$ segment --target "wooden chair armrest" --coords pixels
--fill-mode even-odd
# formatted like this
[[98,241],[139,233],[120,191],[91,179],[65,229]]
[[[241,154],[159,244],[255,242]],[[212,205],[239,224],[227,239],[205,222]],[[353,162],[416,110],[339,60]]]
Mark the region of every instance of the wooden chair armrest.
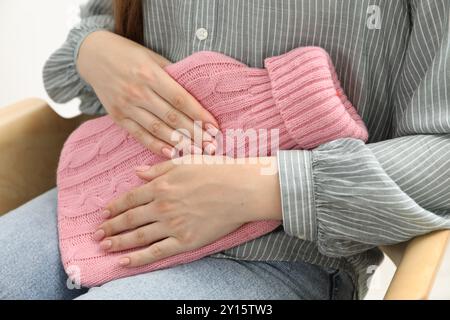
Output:
[[450,235],[450,230],[443,230],[434,232],[414,239],[407,243],[405,250],[384,299],[389,300],[424,300],[428,298],[447,246]]
[[60,117],[51,109],[45,101],[38,99],[28,99],[0,110],[0,215],[6,213],[54,187],[56,183],[56,170],[60,152],[66,139],[82,121],[83,117],[67,120]]

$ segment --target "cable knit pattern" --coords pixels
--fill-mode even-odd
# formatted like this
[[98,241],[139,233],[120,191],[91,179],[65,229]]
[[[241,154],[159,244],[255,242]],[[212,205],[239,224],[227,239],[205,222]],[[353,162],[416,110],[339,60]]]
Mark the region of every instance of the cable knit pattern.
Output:
[[[307,47],[294,50],[287,54],[266,60],[266,69],[251,68],[225,55],[211,52],[200,52],[166,68],[167,72],[194,96],[217,120],[226,137],[225,129],[254,129],[256,133],[260,133],[259,129],[279,129],[279,142],[270,139],[268,148],[263,149],[249,139],[245,143],[228,145],[223,140],[223,153],[233,151],[235,156],[262,156],[274,154],[278,149],[310,149],[339,138],[353,138],[367,141],[367,131],[363,122],[341,89],[336,73],[328,55],[324,50],[314,47]],[[232,248],[273,231],[281,225],[278,221],[264,221],[247,224],[220,240],[201,249],[178,255],[150,265],[134,269],[127,269],[119,266],[117,259],[125,253],[104,253],[92,237],[97,227],[103,222],[100,215],[106,204],[120,195],[144,183],[135,175],[134,168],[146,164],[151,165],[166,160],[145,149],[125,131],[113,123],[111,117],[103,117],[86,123],[73,133],[64,146],[58,170],[59,208],[58,219],[61,255],[67,272],[87,287],[99,285],[115,279],[191,262],[206,256]],[[261,138],[259,134],[252,138]]]

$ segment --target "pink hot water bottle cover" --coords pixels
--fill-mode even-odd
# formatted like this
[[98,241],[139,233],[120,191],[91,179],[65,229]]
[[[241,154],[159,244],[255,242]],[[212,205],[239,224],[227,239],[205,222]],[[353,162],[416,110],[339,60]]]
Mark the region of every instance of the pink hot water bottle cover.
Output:
[[[298,149],[312,149],[324,143],[341,138],[353,138],[367,141],[367,130],[362,120],[343,92],[329,55],[319,47],[303,47],[278,57],[266,59],[264,69],[251,68],[229,57],[214,52],[200,52],[166,68],[167,72],[199,101],[218,121],[221,131],[232,129],[278,130],[279,136],[276,147],[281,150]],[[271,232],[282,224],[278,221],[265,221],[250,223],[221,239],[203,248],[168,258],[153,264],[134,269],[122,268],[117,261],[124,253],[108,253],[101,250],[98,242],[93,240],[93,235],[102,221],[101,214],[107,204],[119,196],[145,183],[136,176],[134,169],[139,166],[156,164],[167,160],[152,153],[144,147],[106,116],[84,124],[71,135],[63,148],[57,173],[58,197],[58,224],[61,256],[66,272],[85,287],[91,287],[101,285],[112,280],[191,262],[237,246]],[[247,143],[233,145],[235,155],[271,155],[271,147],[259,150],[258,144]],[[224,151],[230,151],[225,144]]]

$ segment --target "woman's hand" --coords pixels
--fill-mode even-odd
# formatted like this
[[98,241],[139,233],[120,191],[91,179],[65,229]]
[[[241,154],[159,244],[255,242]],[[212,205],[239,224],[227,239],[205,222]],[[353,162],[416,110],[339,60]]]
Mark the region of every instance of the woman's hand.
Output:
[[268,172],[267,167],[276,168],[276,158],[247,159],[246,163],[238,163],[234,160],[219,157],[191,156],[179,159],[181,164],[170,161],[151,167],[138,168],[138,175],[148,183],[122,196],[110,204],[104,214],[107,221],[100,226],[94,237],[98,241],[102,241],[100,247],[109,252],[115,252],[137,248],[145,248],[124,256],[120,261],[121,266],[136,267],[153,263],[165,258],[200,248],[222,238],[248,222],[262,220],[282,220],[278,175],[276,171]]
[[[77,68],[82,78],[92,86],[101,102],[116,123],[133,135],[139,142],[155,153],[171,158],[175,149],[172,147],[179,146],[181,140],[191,145],[192,141],[187,139],[175,130],[184,129],[191,133],[190,137],[194,137],[194,121],[202,121],[204,125],[204,141],[214,141],[205,131],[218,128],[218,124],[211,114],[206,110],[182,87],[167,74],[164,69],[170,62],[159,55],[142,46],[127,39],[107,31],[97,31],[86,37],[81,46],[77,62]],[[194,151],[210,150],[207,142]]]

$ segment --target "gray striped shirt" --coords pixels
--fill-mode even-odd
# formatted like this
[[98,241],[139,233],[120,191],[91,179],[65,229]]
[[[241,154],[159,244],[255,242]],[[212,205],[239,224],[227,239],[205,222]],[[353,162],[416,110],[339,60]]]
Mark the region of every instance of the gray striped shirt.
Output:
[[[377,246],[399,243],[432,231],[450,227],[450,0],[227,0],[144,0],[145,24],[145,45],[175,62],[201,50],[222,52],[251,66],[262,67],[265,58],[281,54],[297,47],[311,45],[322,47],[330,53],[345,90],[367,125],[370,133],[369,145],[350,139],[337,140],[312,151],[283,151],[278,154],[283,208],[283,227],[269,235],[215,256],[251,260],[304,261],[322,266],[346,269],[358,284],[358,296],[362,298],[367,290],[367,280],[383,257]],[[82,8],[82,23],[72,30],[65,44],[51,56],[44,69],[44,82],[51,97],[58,102],[65,102],[77,97],[82,99],[81,110],[86,113],[103,113],[102,108],[92,89],[81,80],[75,68],[75,59],[80,44],[87,34],[100,29],[112,29],[111,0],[93,0]],[[206,39],[196,37],[196,30],[204,28],[209,32]]]

